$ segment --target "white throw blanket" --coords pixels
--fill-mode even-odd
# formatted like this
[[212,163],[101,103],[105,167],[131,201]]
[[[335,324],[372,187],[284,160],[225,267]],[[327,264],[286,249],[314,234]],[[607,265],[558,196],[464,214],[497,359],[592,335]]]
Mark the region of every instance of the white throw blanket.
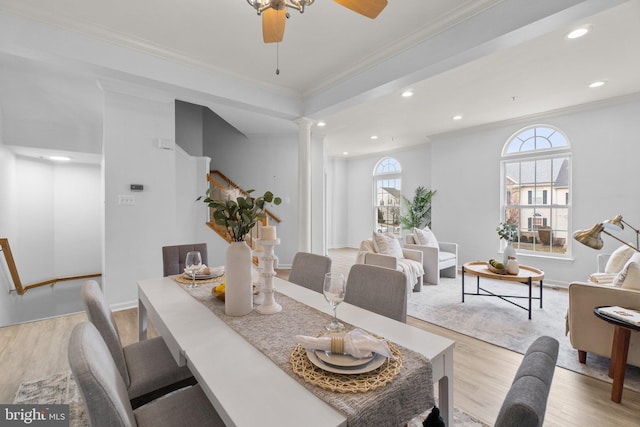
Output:
[[418,278],[424,276],[424,269],[422,264],[416,261],[408,259],[398,259],[397,262],[397,270],[404,273],[407,281],[407,292],[410,296],[413,291],[414,286],[418,280]]
[[[401,259],[397,259],[397,270],[404,273],[406,278],[407,292],[410,296],[413,291],[414,286],[418,280],[418,278],[424,276],[424,269],[422,263],[409,259],[403,258]],[[367,253],[377,253],[373,245],[371,240],[365,240],[361,242],[361,244],[356,259],[356,263],[361,264],[365,264],[365,257]]]

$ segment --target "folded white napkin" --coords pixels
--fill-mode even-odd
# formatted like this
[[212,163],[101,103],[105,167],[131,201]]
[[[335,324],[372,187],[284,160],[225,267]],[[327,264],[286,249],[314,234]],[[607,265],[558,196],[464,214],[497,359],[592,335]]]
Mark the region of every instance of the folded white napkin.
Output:
[[[357,358],[368,357],[372,352],[377,353],[389,358],[394,359],[392,354],[386,341],[372,336],[360,329],[355,329],[344,335],[344,353],[345,353]],[[331,351],[331,336],[312,337],[308,336],[297,335],[296,339],[305,349],[312,350]]]

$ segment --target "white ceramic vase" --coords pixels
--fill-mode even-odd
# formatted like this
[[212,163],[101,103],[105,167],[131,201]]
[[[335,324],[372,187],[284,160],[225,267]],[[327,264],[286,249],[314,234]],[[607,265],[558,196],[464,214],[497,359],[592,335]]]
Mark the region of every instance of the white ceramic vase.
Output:
[[229,246],[226,252],[225,273],[226,277],[225,298],[225,313],[230,316],[243,316],[250,313],[253,308],[252,275],[252,270],[251,249],[243,240],[242,242],[232,242]]
[[508,241],[507,245],[504,250],[503,265],[507,266],[506,265],[509,259],[509,257],[516,258],[516,251],[514,247],[512,245],[511,241]]
[[518,275],[519,271],[519,264],[516,258],[510,256],[505,266],[506,269],[508,274],[513,275]]

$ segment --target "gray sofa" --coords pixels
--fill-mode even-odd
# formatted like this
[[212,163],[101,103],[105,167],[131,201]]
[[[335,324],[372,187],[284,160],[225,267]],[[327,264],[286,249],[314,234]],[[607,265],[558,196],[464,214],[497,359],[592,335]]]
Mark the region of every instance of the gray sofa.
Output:
[[549,391],[555,371],[555,367],[558,355],[559,344],[556,339],[547,336],[543,336],[536,339],[530,346],[525,354],[511,386],[506,396],[495,423],[494,427],[538,427],[543,425]]

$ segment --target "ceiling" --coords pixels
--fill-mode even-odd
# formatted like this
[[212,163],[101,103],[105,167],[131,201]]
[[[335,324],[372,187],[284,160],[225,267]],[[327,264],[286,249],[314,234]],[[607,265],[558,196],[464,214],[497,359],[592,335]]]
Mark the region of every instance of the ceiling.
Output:
[[[571,0],[537,2],[529,9],[559,9],[566,2],[567,11],[551,14],[549,19],[526,18],[522,0],[393,0],[376,20],[369,20],[327,0],[318,0],[301,14],[292,9],[282,44],[262,44],[260,18],[244,0],[114,0],[107,2],[96,0],[0,0],[0,12],[43,23],[206,72],[214,80],[230,77],[236,86],[224,88],[232,94],[251,88],[289,100],[301,116],[328,123],[324,128],[313,127],[313,132],[325,135],[329,156],[357,156],[423,143],[434,135],[603,100],[640,92],[640,19],[640,0],[581,1]],[[101,137],[102,94],[94,81],[102,76],[96,67],[83,67],[43,54],[17,53],[0,47],[0,103],[5,143],[30,148],[49,149],[44,134],[75,141],[63,149],[96,155],[101,149],[83,141]],[[294,113],[280,114],[263,107],[247,108],[218,99],[203,102],[245,134],[295,132]],[[593,30],[583,38],[568,41],[564,36],[573,26],[589,24]],[[588,89],[587,85],[598,78],[608,81],[602,88]],[[400,91],[411,88],[415,95],[402,99]],[[458,113],[463,119],[451,120]]]

